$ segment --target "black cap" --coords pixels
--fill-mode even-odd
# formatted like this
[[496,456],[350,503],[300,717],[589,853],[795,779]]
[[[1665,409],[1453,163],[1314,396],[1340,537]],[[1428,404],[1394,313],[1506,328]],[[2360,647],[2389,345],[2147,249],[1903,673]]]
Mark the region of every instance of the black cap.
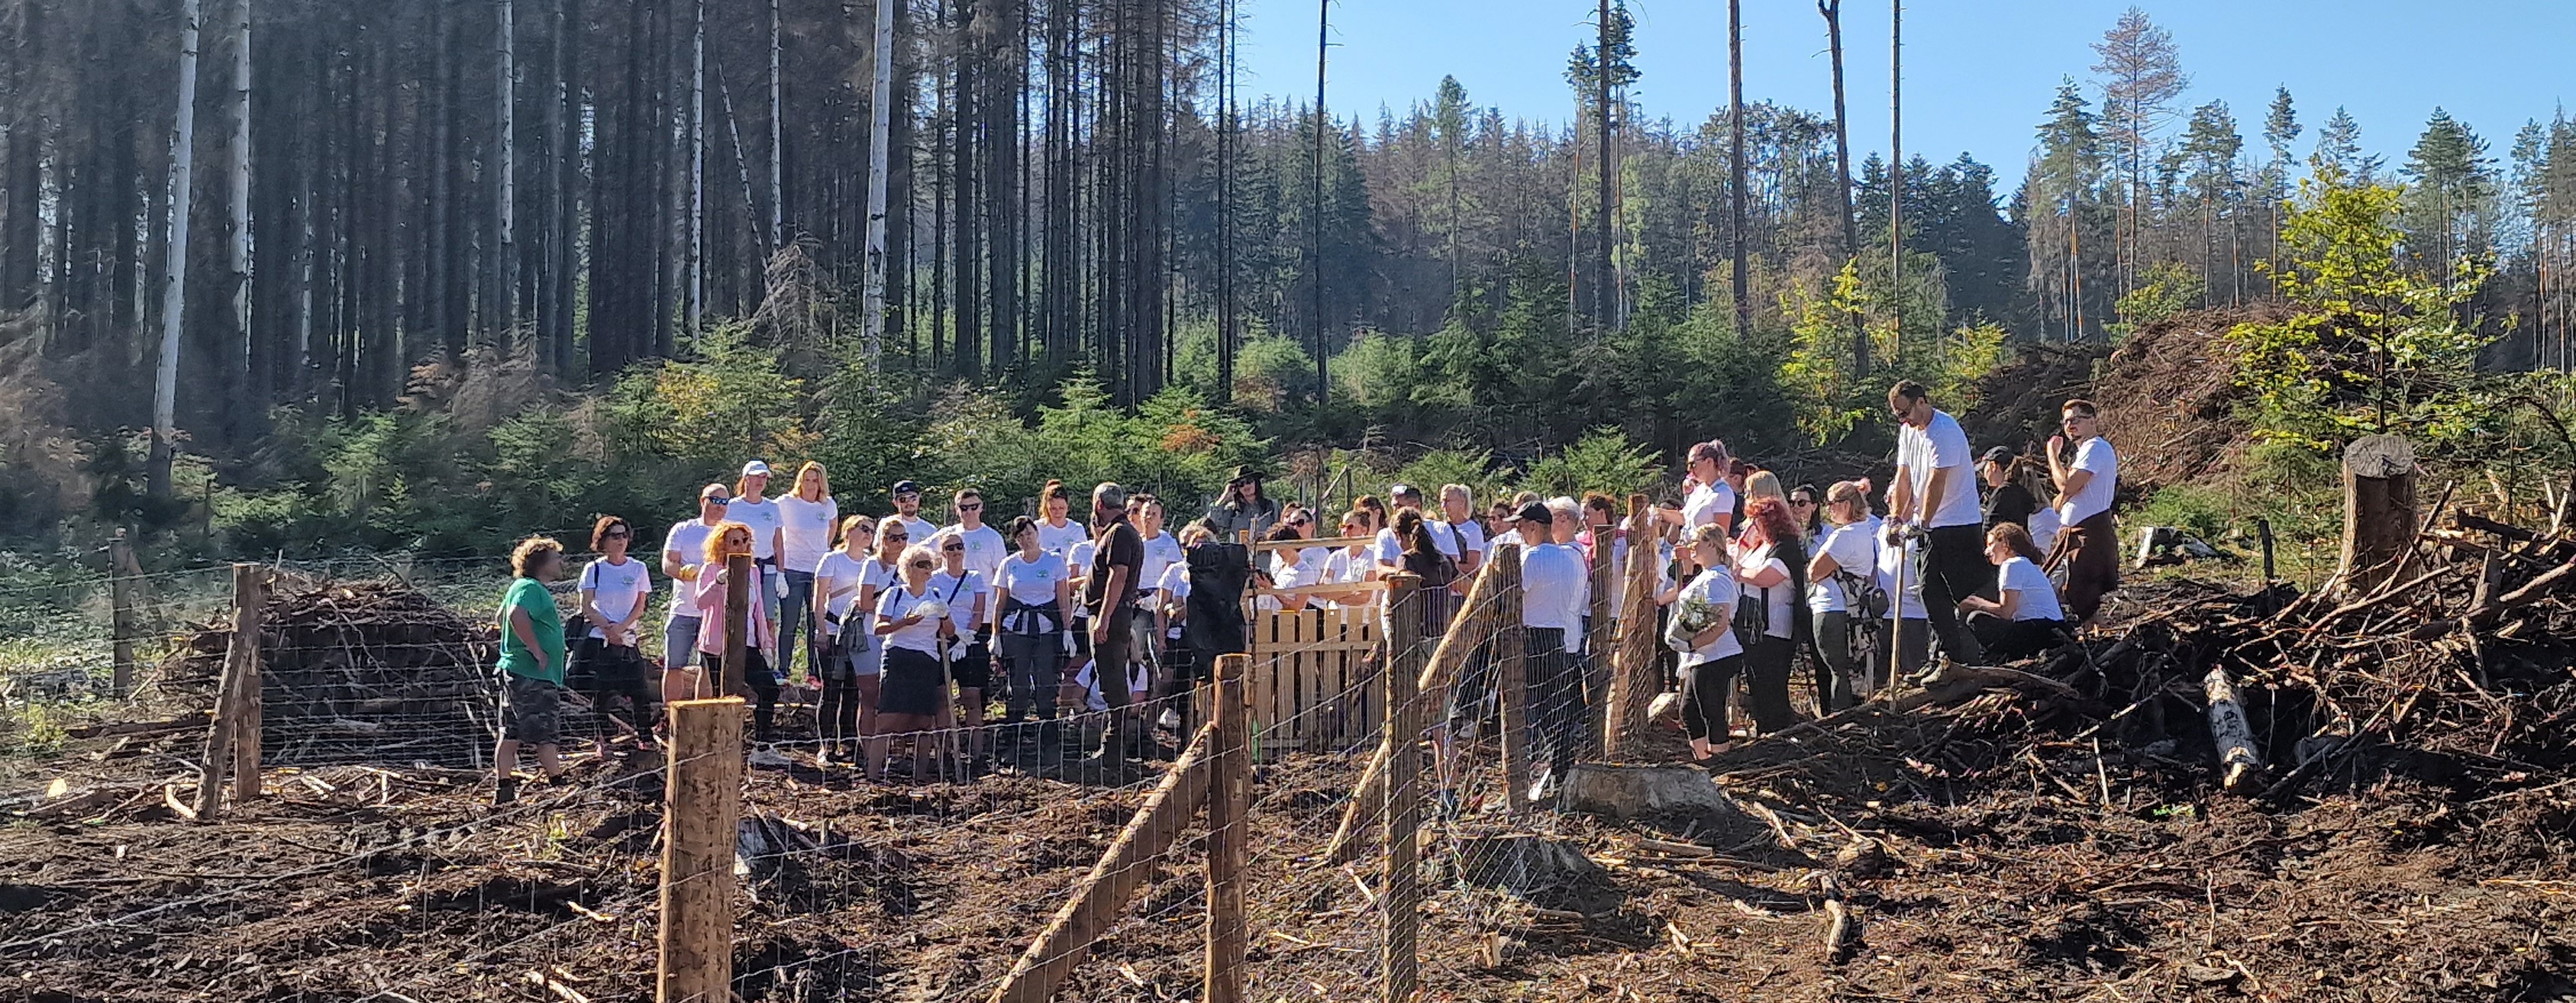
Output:
[[890,490],[890,495],[915,494],[923,493],[919,484],[911,479],[897,481]]
[[2001,464],[2008,464],[2016,458],[2016,454],[2011,448],[2004,446],[1995,446],[1986,451],[1981,458],[1981,462]]
[[1229,484],[1237,484],[1249,482],[1257,482],[1264,479],[1263,471],[1257,465],[1246,464],[1234,467],[1229,478]]
[[1520,508],[1515,517],[1516,521],[1536,522],[1541,523],[1552,523],[1553,513],[1544,503],[1533,502]]

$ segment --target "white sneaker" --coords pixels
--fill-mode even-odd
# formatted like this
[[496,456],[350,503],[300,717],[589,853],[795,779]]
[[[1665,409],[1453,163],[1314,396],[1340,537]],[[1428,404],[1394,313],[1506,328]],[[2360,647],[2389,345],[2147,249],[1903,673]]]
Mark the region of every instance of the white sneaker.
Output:
[[1181,725],[1181,719],[1176,710],[1171,708],[1166,708],[1158,720],[1158,726],[1177,730]]
[[790,760],[770,747],[763,745],[755,748],[746,759],[751,766],[766,767],[783,767],[791,764]]
[[1534,779],[1528,792],[1528,800],[1534,804],[1544,802],[1553,798],[1556,792],[1555,780],[1550,769],[1542,768]]

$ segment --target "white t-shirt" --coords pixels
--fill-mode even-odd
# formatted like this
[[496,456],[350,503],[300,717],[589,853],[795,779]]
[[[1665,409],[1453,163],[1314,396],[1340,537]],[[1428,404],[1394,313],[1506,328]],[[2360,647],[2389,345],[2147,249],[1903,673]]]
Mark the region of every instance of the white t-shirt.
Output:
[[[613,563],[604,558],[587,563],[581,572],[578,588],[594,592],[592,606],[615,621],[624,621],[648,600],[652,588],[645,563],[630,556],[621,563]],[[604,640],[606,631],[600,626],[594,625],[587,636]]]
[[1998,567],[1998,590],[2019,593],[2019,603],[2013,617],[2014,621],[2053,620],[2061,621],[2065,618],[2054,586],[2037,564],[2017,554]]
[[1719,518],[1732,516],[1736,498],[1733,488],[1722,480],[1714,485],[1701,485],[1694,487],[1685,500],[1683,511],[1685,529],[1716,523]]
[[938,528],[933,524],[916,516],[910,517],[894,514],[880,521],[881,530],[884,523],[889,521],[903,526],[907,533],[906,546],[916,545],[927,546],[932,536],[936,534]]
[[[1730,569],[1712,568],[1703,571],[1688,584],[1675,604],[1677,611],[1687,603],[1700,602],[1710,607],[1711,623],[1723,625],[1731,622],[1734,603],[1738,600],[1740,588]],[[1706,646],[1684,653],[1679,660],[1680,667],[1685,668],[1742,654],[1741,644],[1733,629],[1719,630],[1717,639]]]
[[2057,537],[2063,525],[2056,509],[2041,507],[2030,514],[2026,528],[2042,552],[2054,551]]
[[[1077,578],[1082,578],[1088,575],[1091,562],[1096,554],[1096,543],[1086,538],[1062,552],[1069,574]],[[1075,620],[1088,620],[1090,615],[1088,608],[1078,597],[1069,614]],[[1043,542],[1044,524],[1040,523],[1042,552],[1046,549]]]
[[[1889,616],[1910,620],[1920,620],[1928,618],[1922,602],[1919,563],[1908,565],[1920,552],[1920,543],[1910,542],[1901,547],[1883,545],[1878,547],[1878,586],[1891,595]],[[1897,594],[1899,566],[1904,566],[1902,595]]]
[[[1742,586],[1742,597],[1749,601],[1768,596],[1766,636],[1778,638],[1794,637],[1793,607],[1796,599],[1792,582],[1785,579],[1767,587],[1757,587],[1746,581]],[[1736,563],[1740,581],[1772,571],[1786,577],[1789,572],[1786,562],[1775,555],[1776,547],[1766,544],[1743,555]]]
[[983,622],[976,616],[975,606],[979,598],[987,595],[988,590],[982,577],[972,570],[966,570],[962,580],[943,571],[934,572],[929,584],[931,592],[950,607],[949,618],[956,626],[956,632],[961,640],[969,638]]
[[[889,647],[898,647],[934,656],[939,653],[938,624],[937,619],[924,619],[918,623],[900,628],[885,637]],[[915,593],[899,584],[882,592],[874,614],[882,621],[900,620],[923,602],[936,597],[936,590]]]
[[1547,543],[1522,549],[1524,601],[1523,620],[1524,627],[1562,629],[1564,636],[1564,650],[1570,654],[1579,650],[1584,638],[1582,619],[1588,609],[1588,572],[1578,547]]
[[781,518],[785,546],[779,562],[784,569],[802,571],[814,568],[831,548],[831,532],[839,517],[837,501],[828,495],[816,503],[792,495],[775,500]]
[[1172,618],[1172,625],[1167,633],[1170,638],[1177,639],[1183,636],[1180,611],[1185,610],[1184,602],[1190,595],[1191,585],[1186,562],[1177,562],[1166,568],[1158,584],[1165,606],[1175,611]]
[[2073,469],[2088,471],[2092,476],[2082,488],[2069,498],[2058,514],[2063,525],[2072,526],[2108,510],[2112,505],[2116,490],[2118,462],[2115,451],[2105,438],[2096,435],[2078,446],[2072,465]]
[[1041,550],[1067,556],[1075,545],[1090,540],[1090,532],[1080,521],[1068,518],[1062,527],[1053,526],[1043,519],[1037,522]]
[[997,573],[996,593],[1005,592],[1020,603],[1036,606],[1043,606],[1055,602],[1059,584],[1069,576],[1068,567],[1061,556],[1041,551],[1035,561],[1028,560],[1019,554],[1014,554],[1004,560]]
[[[1872,515],[1852,524],[1829,529],[1816,553],[1833,555],[1842,572],[1855,576],[1875,576],[1881,521]],[[1834,576],[1828,575],[1810,582],[1808,600],[1811,610],[1817,614],[1848,611],[1847,600]]]
[[996,583],[998,570],[1006,559],[1013,556],[1013,549],[1005,540],[999,531],[988,524],[970,530],[964,529],[962,523],[940,531],[957,535],[962,539],[966,548],[964,561],[966,568],[980,575],[988,592]]
[[846,551],[836,549],[825,554],[815,565],[816,586],[825,596],[826,609],[832,616],[846,619],[850,607],[872,577],[869,571],[877,565],[872,559],[851,557]]
[[735,498],[726,504],[726,519],[744,524],[752,530],[754,559],[762,562],[776,558],[774,534],[784,528],[783,510],[776,502],[766,499],[756,501],[746,498]]
[[1143,541],[1144,561],[1139,580],[1142,588],[1146,590],[1157,590],[1167,569],[1184,560],[1185,554],[1174,534],[1165,531]]
[[[704,563],[705,543],[713,528],[700,519],[692,518],[674,524],[667,533],[663,547],[666,553],[677,552],[681,566],[695,568]],[[668,608],[668,617],[675,619],[682,616],[695,617],[694,596],[684,592],[687,582],[675,577],[671,581],[672,600]]]
[[1365,581],[1369,572],[1374,570],[1374,562],[1377,558],[1375,547],[1367,547],[1360,555],[1354,556],[1345,548],[1337,548],[1331,551],[1322,565],[1323,570],[1316,580],[1316,584],[1352,584]]
[[1381,529],[1376,533],[1374,541],[1367,549],[1369,559],[1378,563],[1400,564],[1402,559],[1402,546],[1393,529],[1390,527]]
[[[1322,582],[1330,560],[1309,560],[1302,557],[1292,566],[1283,559],[1274,557],[1271,587],[1284,589],[1310,586]],[[1279,611],[1285,606],[1280,597],[1264,595],[1256,599],[1256,608],[1265,611]]]
[[1982,524],[1970,441],[1953,417],[1938,409],[1923,430],[1900,425],[1897,463],[1909,473],[1915,499],[1923,503],[1934,469],[1950,469],[1942,498],[1928,500],[1926,528]]
[[1441,546],[1442,552],[1457,560],[1462,560],[1466,553],[1484,553],[1487,543],[1482,526],[1472,518],[1458,523],[1435,520],[1429,522],[1435,539]]

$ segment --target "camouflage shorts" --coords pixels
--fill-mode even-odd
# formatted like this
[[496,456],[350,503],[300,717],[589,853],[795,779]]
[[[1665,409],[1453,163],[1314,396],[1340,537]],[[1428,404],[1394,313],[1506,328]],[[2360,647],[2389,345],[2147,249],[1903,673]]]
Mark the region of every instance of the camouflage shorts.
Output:
[[552,682],[505,673],[506,685],[502,707],[504,738],[530,744],[553,744],[558,741],[560,728],[560,687]]

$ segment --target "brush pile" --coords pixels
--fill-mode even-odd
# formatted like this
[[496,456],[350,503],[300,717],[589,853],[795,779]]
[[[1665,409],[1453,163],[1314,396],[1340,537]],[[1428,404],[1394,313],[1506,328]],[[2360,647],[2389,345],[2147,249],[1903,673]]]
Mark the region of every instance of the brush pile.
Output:
[[[496,638],[489,626],[471,621],[399,581],[342,582],[280,576],[270,588],[261,628],[264,758],[273,764],[358,760],[424,760],[445,765],[468,765],[490,738],[496,685],[492,675]],[[161,688],[184,696],[212,701],[233,632],[229,622],[198,626],[161,665]]]

